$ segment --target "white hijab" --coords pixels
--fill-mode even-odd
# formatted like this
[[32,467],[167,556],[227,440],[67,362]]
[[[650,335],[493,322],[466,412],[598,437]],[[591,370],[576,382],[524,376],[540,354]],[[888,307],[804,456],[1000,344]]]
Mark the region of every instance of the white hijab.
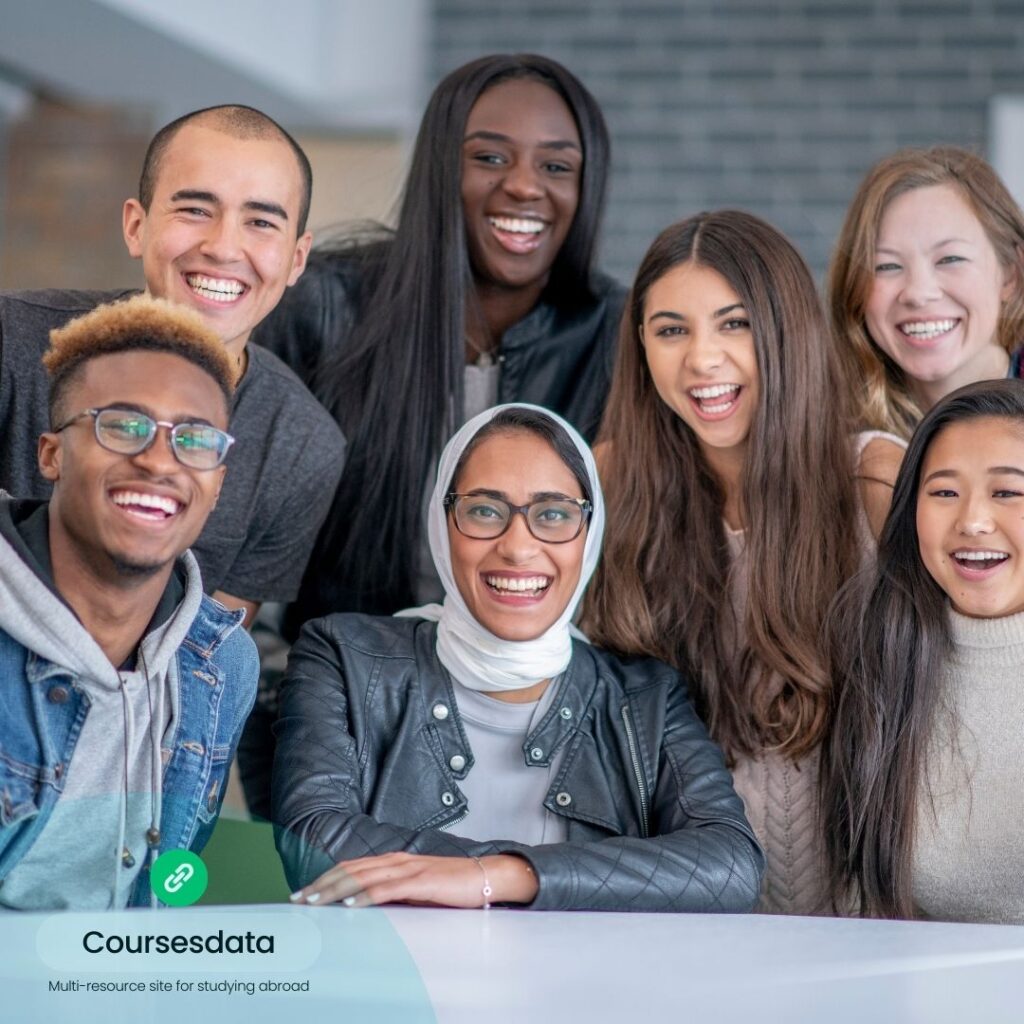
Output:
[[[573,427],[556,414],[535,405],[516,403],[491,407],[469,421],[450,439],[441,456],[428,514],[428,536],[431,553],[446,595],[443,605],[433,604],[397,612],[399,616],[422,617],[438,622],[437,649],[439,660],[458,682],[474,690],[491,692],[523,689],[564,672],[571,658],[571,636],[584,637],[570,623],[598,561],[604,525],[604,503],[596,468],[590,448]],[[536,639],[524,641],[505,641],[484,628],[470,613],[453,576],[446,510],[442,504],[460,457],[480,429],[500,413],[513,408],[538,412],[563,428],[585,462],[593,508],[587,529],[580,577],[572,597],[555,623]]]

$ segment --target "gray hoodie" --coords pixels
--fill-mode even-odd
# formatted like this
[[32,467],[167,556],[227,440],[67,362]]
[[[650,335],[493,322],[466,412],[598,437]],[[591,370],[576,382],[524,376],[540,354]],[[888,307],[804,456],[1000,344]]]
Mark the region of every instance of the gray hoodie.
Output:
[[[134,671],[117,670],[68,606],[60,600],[0,529],[0,628],[29,650],[67,670],[88,702],[88,711],[65,775],[64,790],[41,834],[0,887],[0,905],[27,910],[123,908],[147,855],[146,830],[160,823],[162,776],[161,744],[169,745],[177,715],[178,685],[176,652],[185,638],[201,602],[202,589],[198,565],[189,551],[180,558],[185,576],[185,596],[165,622],[148,632],[140,642]],[[0,491],[0,512],[8,515],[6,496]]]

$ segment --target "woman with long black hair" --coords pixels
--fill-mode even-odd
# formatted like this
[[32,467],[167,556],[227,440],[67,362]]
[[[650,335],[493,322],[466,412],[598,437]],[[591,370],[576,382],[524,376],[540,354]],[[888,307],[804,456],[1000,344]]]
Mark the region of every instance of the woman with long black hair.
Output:
[[896,481],[891,510],[879,543],[877,569],[859,586],[851,584],[834,607],[830,627],[834,713],[822,757],[822,802],[833,898],[838,909],[858,909],[863,915],[1024,924],[1024,848],[1020,841],[1024,818],[1021,778],[1024,773],[1024,696],[1020,687],[1024,650],[1024,382],[1010,379],[977,382],[958,389],[932,407],[914,433]]
[[590,439],[596,430],[610,383],[610,366],[625,289],[592,269],[609,163],[608,134],[597,102],[574,76],[555,61],[535,55],[493,55],[452,71],[435,89],[422,120],[395,229],[354,237],[313,255],[306,273],[257,336],[303,376],[341,425],[350,443],[344,476],[285,630],[292,636],[305,619],[339,610],[388,613],[441,592],[425,544],[425,500],[443,440],[467,418],[499,401],[529,401],[559,412]]

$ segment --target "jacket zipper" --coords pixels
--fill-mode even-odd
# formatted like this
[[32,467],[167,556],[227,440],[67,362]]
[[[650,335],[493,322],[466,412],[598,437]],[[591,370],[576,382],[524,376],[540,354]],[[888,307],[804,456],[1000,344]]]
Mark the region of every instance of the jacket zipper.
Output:
[[621,711],[623,721],[626,732],[629,749],[640,797],[642,836],[646,839],[649,835],[647,803],[647,791],[641,768],[631,722],[628,705],[623,705]]
[[469,811],[465,811],[455,818],[445,823],[444,823],[437,827],[441,831],[446,831],[462,821],[467,815]]

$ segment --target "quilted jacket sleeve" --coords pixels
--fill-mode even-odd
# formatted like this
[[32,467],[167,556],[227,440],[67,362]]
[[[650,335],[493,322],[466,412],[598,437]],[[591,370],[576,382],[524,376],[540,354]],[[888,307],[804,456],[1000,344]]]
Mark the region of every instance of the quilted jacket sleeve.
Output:
[[572,842],[525,848],[519,852],[534,866],[540,889],[532,905],[533,909],[665,912],[747,912],[757,905],[765,859],[745,816],[720,749],[711,741],[687,697],[685,687],[678,681],[669,691],[664,732],[651,804],[650,837],[619,836],[588,842]]
[[356,742],[348,726],[349,692],[334,645],[318,619],[306,626],[292,651],[275,731],[277,736],[272,793],[276,841],[289,884],[294,888],[305,886],[338,861],[398,851],[420,854],[459,856],[481,856],[522,848],[513,843],[482,843],[456,836],[439,829],[415,829],[377,821],[365,812],[367,798],[363,790]]

